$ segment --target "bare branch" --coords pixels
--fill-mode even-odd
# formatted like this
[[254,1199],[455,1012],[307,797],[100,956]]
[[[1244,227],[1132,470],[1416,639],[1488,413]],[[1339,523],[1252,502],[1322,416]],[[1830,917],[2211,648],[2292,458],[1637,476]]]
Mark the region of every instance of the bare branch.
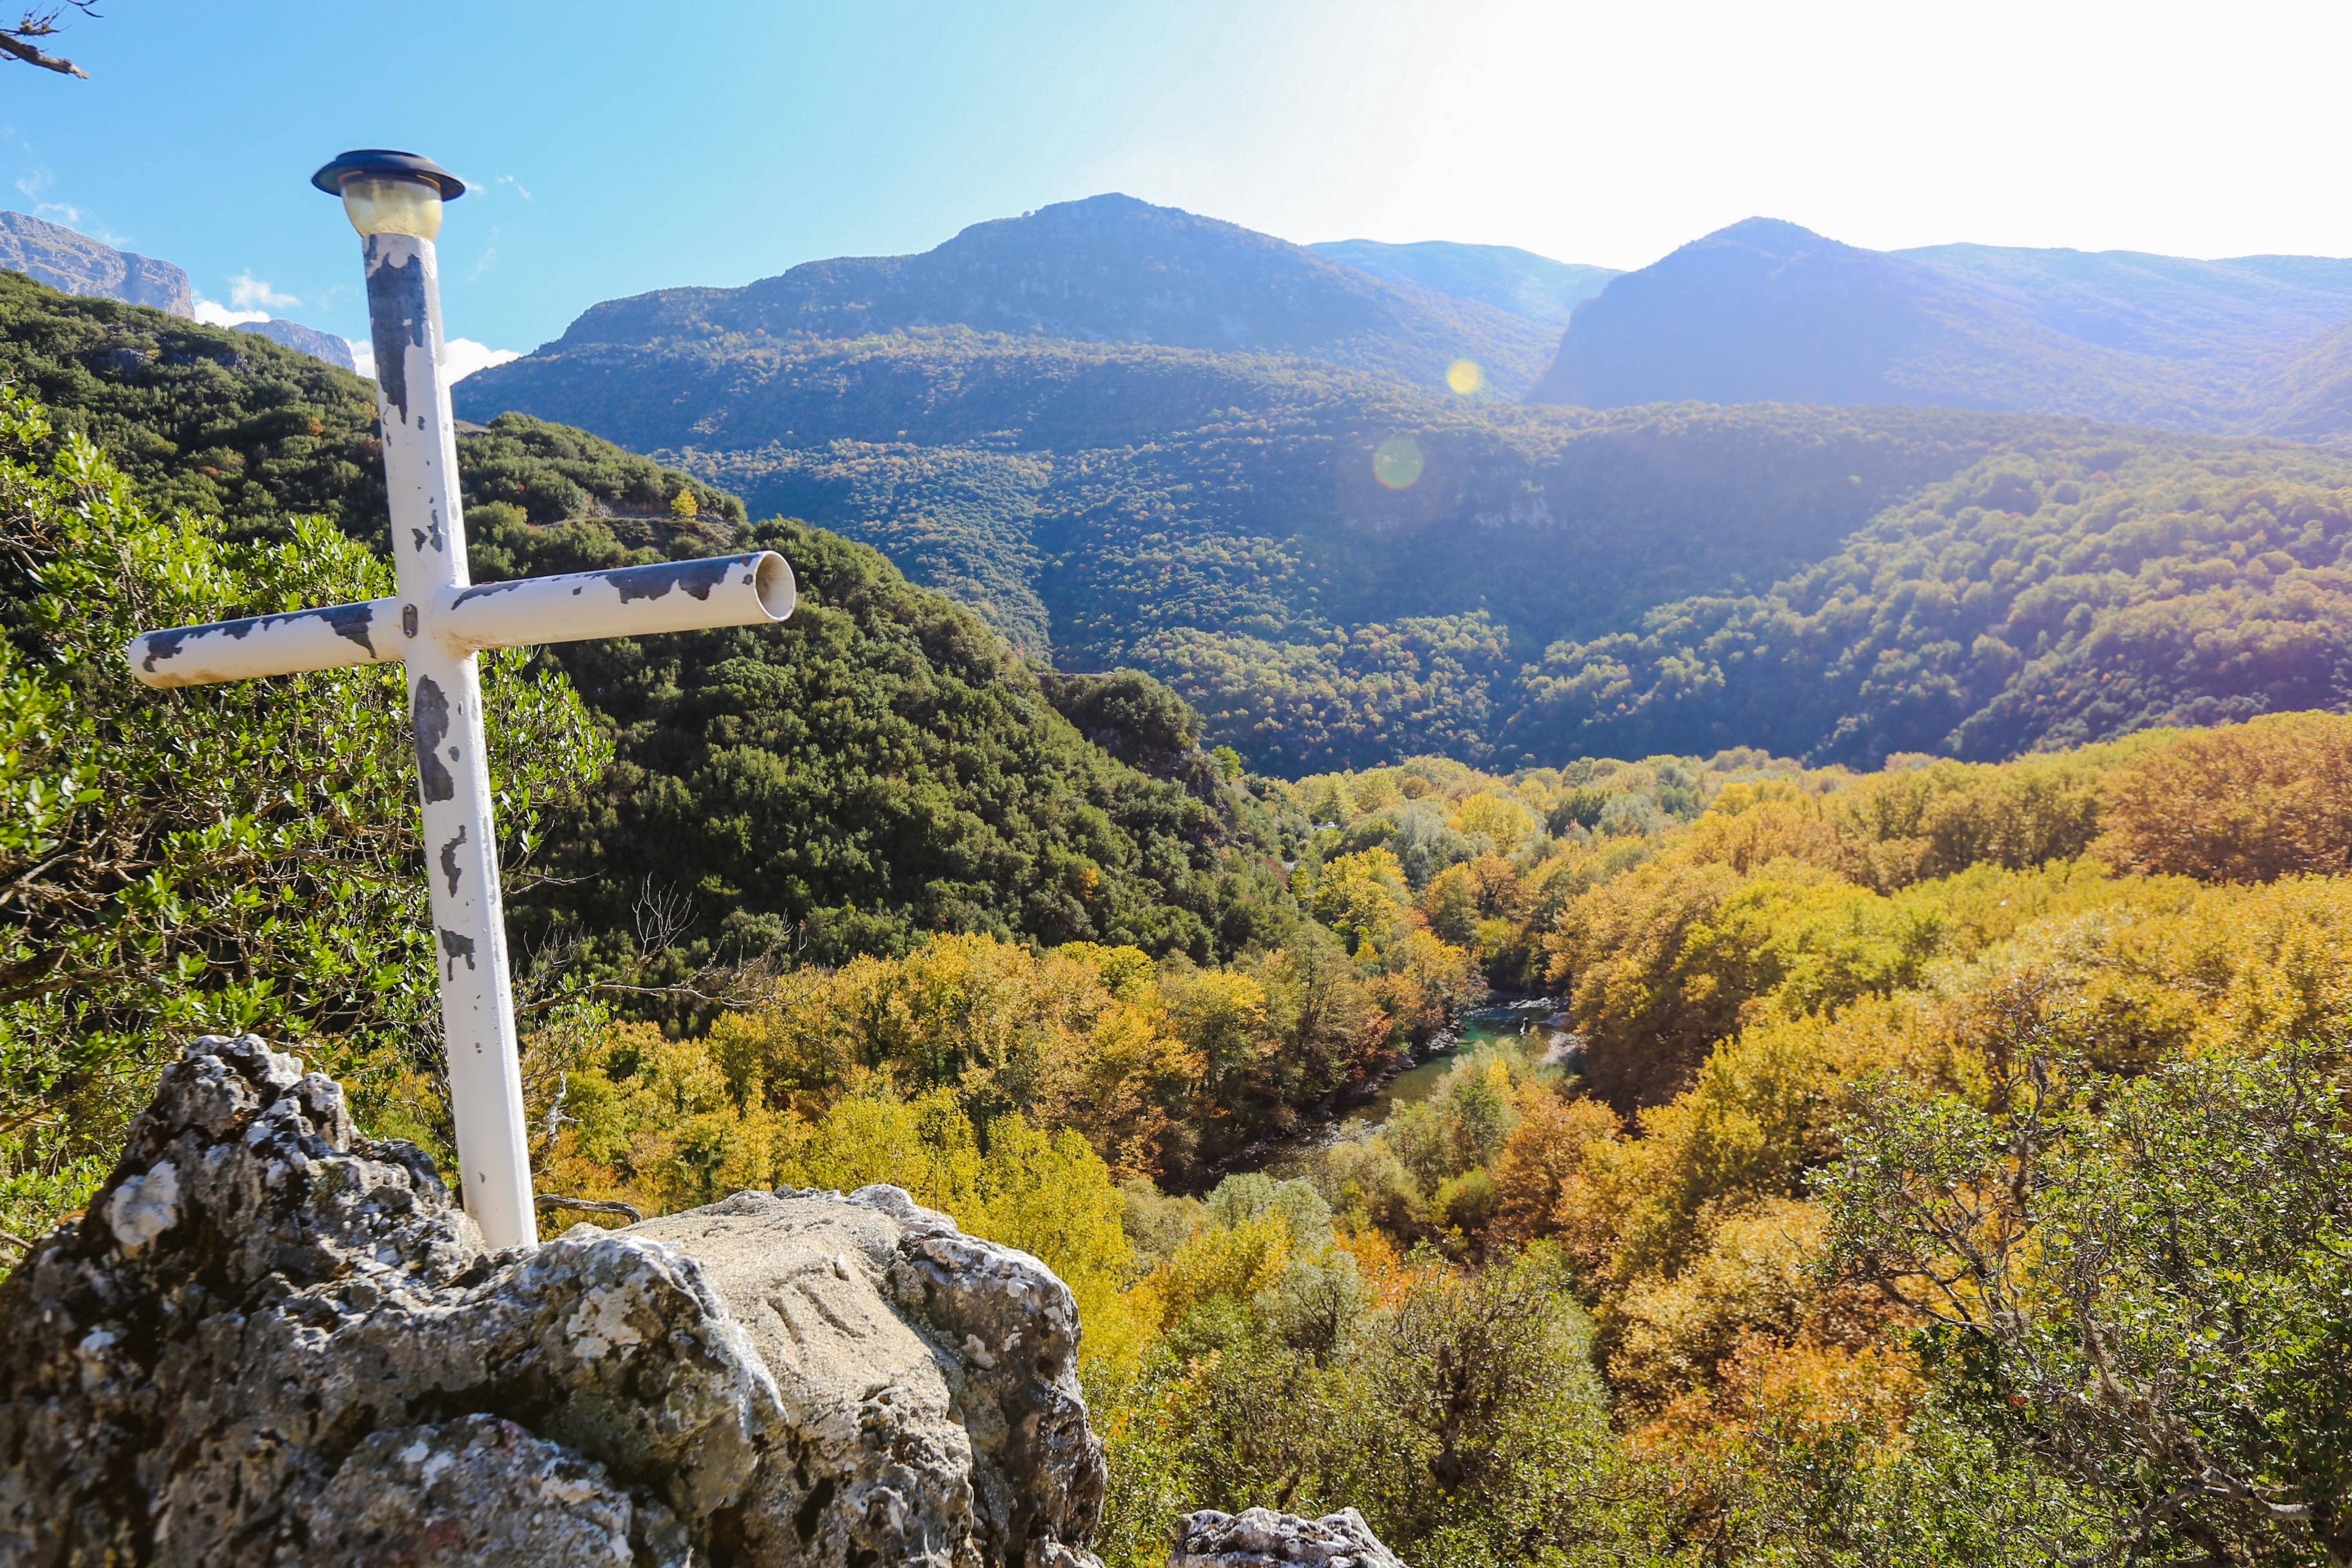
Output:
[[[0,27],[0,54],[49,70],[86,79],[89,74],[68,59],[44,53],[32,40],[52,37],[61,31],[57,20],[65,7],[58,5],[45,12],[27,10],[15,27]],[[99,15],[93,8],[96,0],[67,0],[81,15],[95,18]]]
[[538,1207],[620,1215],[634,1223],[641,1222],[645,1216],[635,1206],[624,1202],[592,1200],[546,1194],[537,1194],[534,1201]]

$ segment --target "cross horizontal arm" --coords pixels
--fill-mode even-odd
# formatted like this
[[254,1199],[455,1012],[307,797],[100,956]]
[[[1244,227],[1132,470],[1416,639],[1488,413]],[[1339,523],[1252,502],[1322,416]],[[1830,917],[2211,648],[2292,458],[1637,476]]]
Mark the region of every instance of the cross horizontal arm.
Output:
[[152,688],[172,688],[399,660],[402,657],[402,600],[383,599],[145,633],[132,639],[126,648],[134,679]]
[[437,592],[421,605],[396,597],[146,633],[131,640],[126,650],[134,678],[152,688],[169,688],[401,660],[416,637],[427,637],[453,657],[492,648],[769,623],[787,618],[794,606],[797,589],[788,563],[773,551],[507,582]]
[[773,551],[614,570],[500,582],[458,590],[434,618],[433,632],[453,654],[502,647],[761,624],[787,619],[796,604],[796,584],[788,563]]

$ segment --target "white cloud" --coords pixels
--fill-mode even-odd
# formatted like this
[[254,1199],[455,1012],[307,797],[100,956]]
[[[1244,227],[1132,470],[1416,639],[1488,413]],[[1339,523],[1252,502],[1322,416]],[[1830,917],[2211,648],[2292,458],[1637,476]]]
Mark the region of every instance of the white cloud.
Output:
[[449,382],[453,384],[478,371],[521,358],[518,351],[494,349],[474,340],[458,338],[446,341],[444,347],[443,363]]
[[238,310],[248,310],[257,306],[275,310],[300,304],[297,297],[279,292],[266,281],[257,279],[248,271],[231,279],[231,300]]
[[[442,359],[447,380],[452,384],[478,371],[521,358],[517,351],[495,349],[477,341],[459,338],[446,341]],[[372,342],[356,340],[348,340],[360,375],[373,378],[375,371]]]
[[54,183],[54,175],[45,168],[19,177],[14,182],[16,189],[25,197],[33,216],[74,228],[107,244],[120,247],[127,243],[120,237],[96,227],[89,211],[73,204],[46,200],[44,195]]
[[201,323],[223,327],[232,327],[268,320],[270,315],[267,310],[232,310],[198,294],[194,300],[194,318]]
[[533,199],[531,191],[523,185],[516,177],[510,174],[497,176],[492,184],[509,187],[524,201],[528,202]]

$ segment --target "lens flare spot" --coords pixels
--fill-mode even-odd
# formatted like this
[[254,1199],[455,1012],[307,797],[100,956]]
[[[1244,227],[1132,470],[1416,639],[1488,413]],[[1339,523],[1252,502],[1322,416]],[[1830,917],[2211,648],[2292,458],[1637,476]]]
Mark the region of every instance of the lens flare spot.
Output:
[[1445,373],[1446,383],[1455,394],[1466,396],[1475,394],[1483,388],[1486,379],[1482,367],[1473,360],[1464,358],[1454,361]]
[[1371,458],[1375,479],[1384,487],[1393,489],[1408,489],[1420,478],[1426,461],[1416,442],[1405,436],[1392,436],[1381,442]]

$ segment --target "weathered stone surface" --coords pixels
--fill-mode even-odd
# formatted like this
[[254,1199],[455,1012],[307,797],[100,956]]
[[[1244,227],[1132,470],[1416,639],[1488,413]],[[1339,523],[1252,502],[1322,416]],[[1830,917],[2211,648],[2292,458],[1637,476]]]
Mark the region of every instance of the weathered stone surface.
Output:
[[630,1498],[601,1467],[495,1417],[477,1415],[448,1424],[374,1432],[342,1462],[331,1482],[299,1511],[308,1534],[305,1560],[435,1568],[464,1568],[482,1562],[547,1568],[631,1568],[642,1563],[685,1568],[694,1558],[668,1510]]
[[258,321],[241,323],[236,330],[258,335],[350,371],[356,371],[356,364],[348,340],[290,321],[268,319]]
[[194,298],[188,275],[175,265],[121,250],[71,229],[20,212],[0,212],[0,267],[23,272],[43,283],[70,294],[104,297],[158,309],[185,319],[194,316]]
[[670,1563],[1087,1565],[1104,1468],[1075,1382],[1076,1314],[1066,1289],[1032,1258],[966,1237],[893,1188],[839,1194],[753,1194],[615,1234],[583,1226],[530,1251],[490,1253],[418,1151],[356,1137],[337,1085],[250,1037],[201,1040],[171,1069],[85,1218],[47,1238],[0,1290],[0,1564]]
[[1297,1563],[1318,1568],[1403,1568],[1402,1562],[1380,1542],[1360,1513],[1351,1508],[1313,1521],[1264,1508],[1252,1508],[1236,1516],[1214,1510],[1197,1511],[1181,1521],[1168,1568],[1277,1568]]

